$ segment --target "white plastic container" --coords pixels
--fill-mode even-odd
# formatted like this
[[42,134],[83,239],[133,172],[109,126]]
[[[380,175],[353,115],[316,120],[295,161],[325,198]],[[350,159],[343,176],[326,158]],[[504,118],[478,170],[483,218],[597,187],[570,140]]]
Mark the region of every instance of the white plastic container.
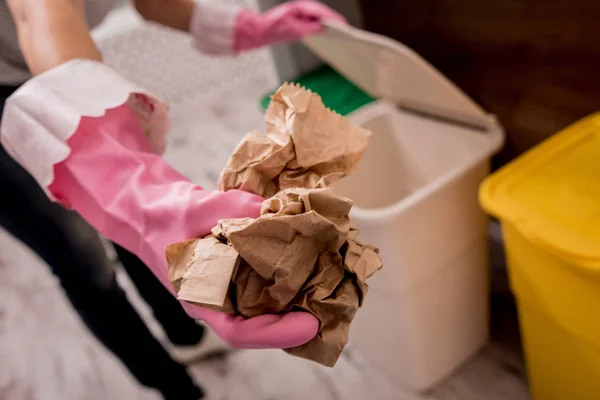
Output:
[[454,85],[410,49],[390,39],[348,27],[330,25],[324,34],[306,40],[306,44],[329,64],[370,94],[381,99],[354,112],[350,117],[352,121],[374,132],[367,153],[354,174],[337,184],[335,188],[355,201],[352,218],[361,231],[361,239],[379,246],[385,268],[371,280],[369,293],[351,328],[350,343],[377,368],[392,377],[399,383],[416,391],[424,391],[433,387],[479,350],[488,339],[488,273],[487,240],[488,218],[478,204],[478,186],[489,172],[491,156],[501,148],[504,135],[500,125]]

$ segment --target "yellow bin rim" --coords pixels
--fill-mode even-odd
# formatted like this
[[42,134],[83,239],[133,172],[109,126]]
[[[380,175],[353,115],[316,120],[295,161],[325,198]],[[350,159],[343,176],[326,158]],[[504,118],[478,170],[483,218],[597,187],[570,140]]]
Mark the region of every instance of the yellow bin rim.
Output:
[[594,272],[600,272],[600,112],[583,119],[568,127],[499,170],[485,179],[480,188],[479,196],[481,205],[487,212],[500,219],[502,223],[509,223],[528,239],[548,252]]

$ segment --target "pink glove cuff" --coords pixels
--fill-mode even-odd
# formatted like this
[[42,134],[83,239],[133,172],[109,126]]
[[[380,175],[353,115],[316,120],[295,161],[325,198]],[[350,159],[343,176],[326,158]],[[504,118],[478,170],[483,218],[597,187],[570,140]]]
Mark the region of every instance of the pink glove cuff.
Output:
[[103,64],[87,60],[74,60],[33,78],[11,96],[6,102],[0,129],[0,140],[5,148],[36,180],[49,196],[47,188],[54,180],[53,166],[67,158],[71,151],[67,141],[75,132],[83,117],[92,117],[105,115],[106,110],[127,104],[136,117],[148,140],[149,147],[154,153],[162,154],[166,147],[166,136],[169,129],[168,106],[147,94]]
[[205,0],[201,0],[195,5],[190,24],[190,32],[194,40],[195,47],[202,53],[216,55],[230,55],[234,53],[234,29],[240,8],[231,5],[227,6],[220,5],[215,2],[209,2]]

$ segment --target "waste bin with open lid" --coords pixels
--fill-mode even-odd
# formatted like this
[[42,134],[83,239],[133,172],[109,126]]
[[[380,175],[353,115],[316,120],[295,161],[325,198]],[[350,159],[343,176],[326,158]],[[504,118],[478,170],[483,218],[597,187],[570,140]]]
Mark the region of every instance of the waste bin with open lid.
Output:
[[488,218],[478,204],[478,186],[489,173],[491,156],[503,145],[503,129],[492,115],[488,114],[450,81],[412,50],[391,39],[346,26],[329,23],[324,33],[306,39],[305,44],[331,66],[370,95],[379,99],[355,111],[348,116],[353,122],[374,132],[368,150],[355,173],[333,186],[342,194],[354,200],[352,218],[361,231],[361,239],[379,246],[385,268],[371,280],[369,293],[351,328],[350,343],[377,368],[408,388],[419,391],[431,388],[481,348],[488,338],[488,277],[487,238]]

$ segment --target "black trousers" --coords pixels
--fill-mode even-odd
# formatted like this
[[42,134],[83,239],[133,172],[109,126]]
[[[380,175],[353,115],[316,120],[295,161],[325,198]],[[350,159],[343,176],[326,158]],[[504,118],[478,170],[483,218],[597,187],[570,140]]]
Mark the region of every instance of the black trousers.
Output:
[[[159,390],[166,399],[197,400],[203,396],[202,390],[194,384],[185,367],[174,361],[150,332],[128,300],[116,280],[116,274],[96,231],[77,214],[50,201],[34,179],[0,146],[0,225],[40,256],[48,265],[55,276],[59,279],[66,296],[92,333],[111,351],[118,357],[141,384]],[[162,285],[137,257],[115,244],[118,257],[142,296],[149,305],[171,341],[178,345],[191,345],[199,343],[204,333],[203,328],[187,316],[178,302]],[[0,86],[0,120],[5,100],[17,88]]]

